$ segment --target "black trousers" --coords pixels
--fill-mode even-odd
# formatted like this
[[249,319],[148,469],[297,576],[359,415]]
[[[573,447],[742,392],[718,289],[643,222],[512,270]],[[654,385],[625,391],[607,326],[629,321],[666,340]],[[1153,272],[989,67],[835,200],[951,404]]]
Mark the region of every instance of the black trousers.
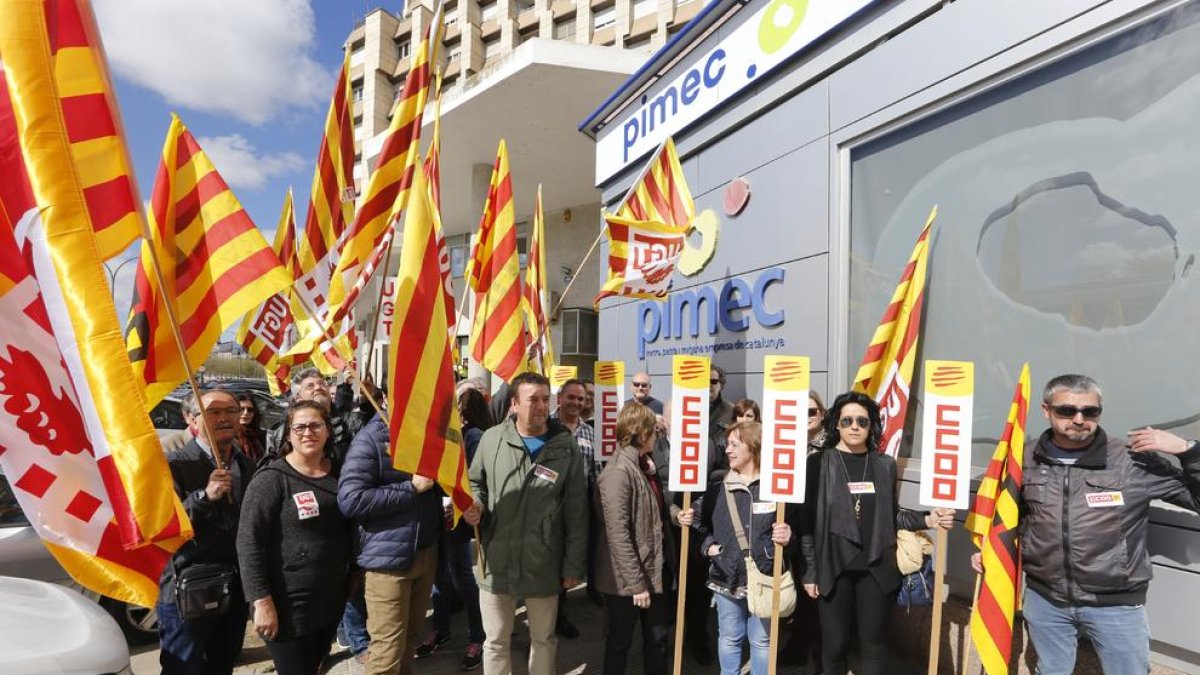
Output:
[[324,628],[294,638],[275,641],[264,641],[273,662],[278,675],[317,675],[321,664],[330,652],[337,625],[336,622]]
[[689,536],[688,557],[688,576],[685,590],[686,602],[684,612],[685,617],[684,639],[685,645],[692,649],[708,649],[708,626],[712,611],[712,592],[707,586],[709,567],[709,561],[700,551],[702,538],[693,533]]
[[604,594],[607,622],[607,637],[605,647],[603,670],[604,675],[621,675],[625,673],[629,652],[632,648],[634,631],[640,618],[643,647],[643,672],[647,675],[664,675],[670,671],[669,639],[670,635],[669,619],[670,611],[667,596],[660,594],[651,594],[651,603],[649,609],[640,609],[633,604],[632,597]]
[[857,634],[861,658],[861,664],[855,675],[884,675],[888,651],[887,640],[887,626],[896,597],[895,593],[884,593],[869,571],[845,571],[838,577],[830,595],[819,597],[818,606],[821,627],[824,675],[845,675],[847,671],[847,660],[853,637]]

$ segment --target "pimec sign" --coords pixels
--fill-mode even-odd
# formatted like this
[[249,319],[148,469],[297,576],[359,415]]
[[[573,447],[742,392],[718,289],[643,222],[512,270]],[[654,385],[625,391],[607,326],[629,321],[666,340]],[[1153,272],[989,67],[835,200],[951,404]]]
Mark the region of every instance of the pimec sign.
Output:
[[920,501],[922,505],[958,509],[969,509],[969,488],[973,408],[973,362],[926,360],[924,367],[924,408],[922,432],[922,467],[920,487]]
[[673,383],[670,437],[669,490],[673,492],[687,492],[704,491],[707,487],[709,438],[708,434],[710,394],[709,381],[711,370],[710,359],[706,357],[686,356],[674,356],[672,378]]
[[623,381],[625,369],[623,361],[595,361],[594,370],[596,378],[595,387],[595,404],[597,413],[598,449],[597,459],[602,462],[608,462],[617,451],[616,425],[619,411],[625,398]]
[[810,382],[810,358],[795,356],[766,356],[764,360],[764,378],[760,494],[763,500],[782,502],[800,503],[804,501],[806,480],[807,432],[807,412]]

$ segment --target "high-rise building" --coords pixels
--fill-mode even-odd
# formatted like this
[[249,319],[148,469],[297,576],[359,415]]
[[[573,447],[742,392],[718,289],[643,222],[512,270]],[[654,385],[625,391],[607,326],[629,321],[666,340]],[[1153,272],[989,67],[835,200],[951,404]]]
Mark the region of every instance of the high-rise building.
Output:
[[[464,303],[463,273],[482,208],[498,141],[505,138],[510,155],[522,264],[525,251],[525,233],[539,182],[543,187],[547,233],[547,283],[553,306],[577,276],[549,331],[560,361],[590,375],[596,352],[596,316],[590,305],[600,283],[600,246],[585,263],[584,257],[603,226],[592,147],[576,126],[705,5],[701,0],[450,0],[445,7],[446,27],[440,62],[443,75],[442,136],[442,180],[443,218],[451,253],[456,302]],[[415,49],[433,16],[434,0],[417,0],[397,15],[383,8],[372,10],[354,27],[346,42],[350,55],[355,135],[355,179],[360,192],[380,150]],[[360,306],[358,327],[368,336],[380,283],[375,279],[374,290]],[[471,306],[466,306],[458,332],[464,346],[470,331]],[[432,105],[427,111],[423,138],[427,140],[432,128]],[[381,363],[382,348],[377,346],[373,363]]]

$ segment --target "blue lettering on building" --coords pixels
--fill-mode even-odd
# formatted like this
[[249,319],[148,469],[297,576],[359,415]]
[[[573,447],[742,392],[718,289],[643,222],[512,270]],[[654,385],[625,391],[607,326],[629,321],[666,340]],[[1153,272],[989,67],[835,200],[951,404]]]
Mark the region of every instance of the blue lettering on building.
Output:
[[687,106],[694,102],[699,96],[701,85],[707,89],[715,89],[720,82],[726,70],[724,60],[727,55],[724,49],[718,48],[711,53],[703,65],[694,67],[686,73],[680,88],[672,84],[651,100],[648,95],[641,98],[642,109],[631,117],[623,124],[624,162],[629,162],[629,151],[638,140],[653,132],[656,127],[664,124],[678,113],[681,104]]
[[757,277],[752,285],[740,277],[728,278],[718,292],[711,285],[671,292],[666,302],[645,301],[639,306],[638,335],[638,359],[644,359],[647,344],[655,342],[661,338],[680,339],[685,337],[698,338],[702,331],[709,336],[716,335],[719,328],[734,333],[749,331],[752,315],[755,323],[764,328],[770,328],[783,324],[785,317],[785,310],[771,311],[766,302],[767,291],[774,283],[784,281],[784,269],[774,268],[765,271]]

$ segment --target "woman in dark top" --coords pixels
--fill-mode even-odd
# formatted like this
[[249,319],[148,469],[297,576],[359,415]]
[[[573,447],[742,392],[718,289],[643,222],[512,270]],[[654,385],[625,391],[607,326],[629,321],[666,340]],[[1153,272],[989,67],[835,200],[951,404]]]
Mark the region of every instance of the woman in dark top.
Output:
[[857,633],[862,657],[858,675],[884,674],[887,654],[886,627],[901,579],[896,562],[896,530],[952,526],[954,510],[916,511],[898,508],[896,462],[879,451],[882,427],[878,406],[868,395],[852,392],[839,395],[824,417],[825,449],[809,456],[806,507],[801,543],[807,565],[803,575],[804,587],[810,597],[817,598],[822,634],[823,667],[825,675],[845,675],[852,636]]
[[[465,670],[474,669],[482,663],[482,644],[485,637],[479,603],[479,591],[472,567],[472,527],[461,521],[455,529],[442,532],[439,543],[439,569],[431,597],[432,611],[431,622],[432,628],[415,652],[416,658],[425,658],[450,641],[450,618],[451,612],[449,592],[452,587],[456,590],[466,610],[468,622],[468,641],[460,666]],[[458,405],[461,419],[465,454],[469,466],[484,431],[493,425],[486,399],[480,391],[468,385],[460,384],[457,390],[459,394]]]
[[251,603],[254,627],[265,642],[279,675],[314,675],[330,650],[334,632],[344,608],[351,549],[348,524],[337,507],[337,477],[330,459],[332,451],[332,423],[325,409],[307,400],[291,404],[286,417],[287,435],[280,449],[281,457],[270,461],[256,473],[246,492],[239,525],[237,543],[242,580],[247,600]]
[[240,409],[239,420],[240,427],[238,440],[241,451],[257,463],[264,456],[266,444],[266,433],[262,426],[262,420],[261,413],[252,395],[246,392],[239,392],[235,396]]

